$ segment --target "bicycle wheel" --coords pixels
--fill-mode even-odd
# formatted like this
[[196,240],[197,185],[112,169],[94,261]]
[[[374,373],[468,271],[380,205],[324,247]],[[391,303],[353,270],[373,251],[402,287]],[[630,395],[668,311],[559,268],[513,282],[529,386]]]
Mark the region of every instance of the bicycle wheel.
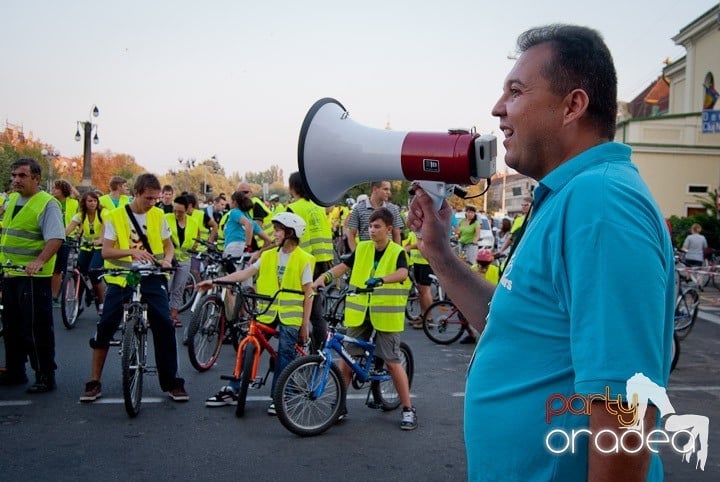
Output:
[[177,309],[181,313],[189,309],[192,305],[195,297],[196,291],[196,287],[197,281],[195,276],[191,270],[188,275],[182,295],[181,306]]
[[[345,379],[336,364],[327,365],[327,361],[321,355],[312,355],[295,359],[283,371],[278,378],[273,396],[277,415],[281,423],[287,430],[300,436],[313,436],[323,433],[335,423],[345,402],[346,392]],[[320,386],[325,387],[320,395],[314,397],[313,393]]]
[[419,320],[421,315],[422,315],[420,307],[419,298],[419,294],[417,286],[413,283],[411,286],[405,308],[405,313],[406,319],[412,322],[415,322]]
[[458,340],[461,336],[467,323],[464,317],[457,307],[451,301],[440,301],[432,304],[423,315],[423,329],[427,337],[435,343],[445,345],[450,344]]
[[124,403],[127,414],[132,418],[137,416],[141,407],[143,376],[146,356],[146,347],[145,340],[146,334],[141,332],[140,327],[140,319],[134,316],[130,316],[126,322],[123,334],[121,366],[122,372],[122,383]]
[[690,288],[683,291],[676,301],[674,321],[675,325],[675,332],[681,341],[690,333],[696,319],[699,305],[699,294],[695,289]]
[[[392,379],[384,381],[372,381],[370,386],[375,403],[380,404],[383,411],[388,411],[397,409],[400,405],[401,401]],[[411,351],[408,345],[401,341],[400,346],[400,362],[406,373],[408,381],[408,388],[412,387],[412,383],[414,372],[414,359]],[[382,361],[376,357],[375,370],[382,368]]]
[[222,300],[215,294],[210,294],[201,299],[195,314],[188,329],[188,341],[187,345],[189,358],[192,365],[198,372],[205,372],[215,364],[220,352],[225,331],[224,309]]
[[252,373],[256,348],[253,343],[246,343],[243,352],[238,354],[238,356],[242,356],[242,370],[240,376],[240,386],[235,413],[236,417],[242,417],[245,411],[245,407],[248,389],[252,381]]
[[674,370],[678,362],[680,353],[680,340],[676,334],[674,334],[672,343],[671,348],[671,372]]
[[61,303],[61,317],[64,325],[68,330],[74,328],[79,314],[80,305],[80,301],[77,295],[78,274],[73,271],[65,273],[62,280],[60,293]]

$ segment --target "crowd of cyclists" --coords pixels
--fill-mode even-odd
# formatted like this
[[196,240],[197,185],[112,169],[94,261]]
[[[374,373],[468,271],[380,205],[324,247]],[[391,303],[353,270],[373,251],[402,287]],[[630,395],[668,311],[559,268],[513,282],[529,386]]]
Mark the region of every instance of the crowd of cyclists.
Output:
[[[351,271],[345,282],[362,288],[371,287],[377,292],[346,308],[346,324],[360,339],[368,339],[374,330],[382,355],[403,402],[402,430],[417,428],[417,414],[410,402],[409,389],[397,364],[399,337],[405,326],[404,312],[409,286],[409,271],[413,270],[422,312],[433,302],[430,290],[432,270],[417,248],[417,237],[405,227],[406,210],[392,204],[389,181],[372,182],[370,193],[325,209],[311,201],[298,172],[289,177],[290,199],[283,203],[277,193],[264,200],[253,193],[250,184],[242,182],[232,194],[221,193],[202,205],[194,193],[176,193],[171,185],[161,186],[154,174],[139,175],[131,191],[125,178],[112,177],[107,193],[87,188],[81,194],[65,180],[54,181],[51,194],[41,190],[39,166],[34,160],[22,160],[13,165],[13,191],[0,208],[6,213],[0,256],[4,266],[41,266],[41,270],[23,272],[5,269],[4,277],[13,281],[42,282],[43,291],[33,284],[20,286],[19,303],[26,301],[28,290],[34,297],[29,305],[52,307],[42,311],[25,311],[5,319],[6,370],[0,374],[0,385],[26,384],[25,359],[29,359],[36,374],[36,383],[28,388],[29,393],[43,393],[55,389],[54,339],[52,335],[52,308],[59,306],[61,280],[68,267],[69,242],[58,243],[57,252],[48,252],[56,239],[77,241],[76,268],[92,280],[98,329],[89,344],[92,349],[91,374],[80,395],[81,402],[92,402],[102,396],[101,377],[110,342],[122,319],[122,307],[131,292],[122,278],[102,274],[104,269],[156,263],[172,270],[172,274],[143,281],[142,295],[149,308],[148,319],[152,331],[161,388],[175,401],[189,401],[183,380],[178,374],[175,328],[182,326],[179,315],[190,271],[201,281],[198,252],[211,242],[230,260],[236,260],[246,251],[254,254],[243,270],[233,261],[225,265],[226,276],[218,279],[251,282],[257,291],[271,296],[282,287],[308,294],[278,296],[277,307],[261,321],[279,326],[281,357],[275,375],[296,355],[290,344],[312,340],[313,349],[320,349],[327,333],[319,297],[311,295],[315,289]],[[480,228],[476,207],[467,205],[464,219],[452,227],[451,240],[460,246],[458,252],[479,275],[496,284],[499,280],[501,259],[523,219],[504,220],[495,246],[478,246]],[[208,408],[233,404],[237,387],[230,383],[205,401]],[[47,320],[42,334],[31,321],[39,316]],[[471,331],[461,342],[474,344],[478,338]],[[422,320],[409,322],[412,328],[422,329]],[[212,281],[199,282],[198,289],[208,289]],[[32,247],[22,239],[33,238]]]

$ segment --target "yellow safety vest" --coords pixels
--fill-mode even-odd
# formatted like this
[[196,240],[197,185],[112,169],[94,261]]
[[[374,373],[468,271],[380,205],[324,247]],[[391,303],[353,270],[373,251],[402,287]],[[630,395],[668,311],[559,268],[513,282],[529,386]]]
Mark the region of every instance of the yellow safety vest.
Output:
[[205,226],[204,222],[205,210],[201,209],[195,208],[190,216],[197,224],[200,235],[199,237],[204,240],[209,240],[209,229]]
[[[164,251],[163,242],[161,238],[162,222],[164,214],[160,208],[153,207],[146,214],[147,226],[147,230],[146,234],[152,253],[158,261],[163,259],[164,255]],[[115,248],[123,250],[130,249],[130,244],[131,222],[124,206],[109,212],[106,222],[112,223],[115,230],[116,235]],[[105,268],[128,268],[132,266],[132,256],[127,256],[117,259],[105,259],[104,264]],[[106,283],[115,284],[125,288],[127,283],[124,276],[105,276]]]
[[[302,272],[306,265],[310,264],[310,272],[314,271],[314,257],[297,246],[290,254],[287,261],[281,283],[278,283],[278,272],[279,252],[276,248],[266,251],[261,255],[259,275],[257,279],[257,287],[258,293],[268,296],[273,296],[280,288],[303,291],[302,282]],[[264,315],[258,316],[258,321],[269,324],[278,316],[281,323],[290,326],[301,326],[303,318],[304,295],[291,293],[280,293],[273,304]]]
[[96,239],[100,237],[102,230],[102,222],[99,210],[96,210],[95,217],[91,225],[88,216],[86,215],[82,225],[82,243],[80,249],[84,251],[90,251],[94,249],[100,250],[103,247],[99,246],[90,247]]
[[314,256],[317,262],[332,261],[334,254],[332,243],[332,234],[329,221],[323,208],[312,202],[306,199],[300,199],[288,205],[288,208],[303,219],[306,224],[305,232],[300,239],[300,247]]
[[[70,197],[65,198],[64,219],[64,226],[67,227],[71,223],[72,219],[78,211],[79,202],[75,199]],[[62,209],[62,202],[61,207]]]
[[[389,283],[375,288],[372,294],[360,294],[346,299],[344,324],[348,327],[360,326],[364,321],[366,312],[369,307],[371,323],[376,330],[386,332],[400,332],[404,330],[405,309],[410,285],[410,281],[407,277],[402,283]],[[382,277],[395,272],[399,256],[406,256],[401,246],[393,242],[389,243],[378,264],[377,268],[373,269],[374,264],[375,246],[372,240],[358,242],[349,285],[356,287],[365,288],[365,281],[372,277]]]
[[129,196],[122,194],[119,198],[118,205],[116,206],[115,205],[110,195],[106,194],[99,197],[99,204],[103,209],[107,209],[109,212],[117,208],[115,207],[123,207],[124,205],[129,204]]
[[198,227],[197,222],[192,218],[186,215],[186,221],[184,241],[180,246],[178,231],[177,219],[175,217],[174,213],[166,213],[165,216],[171,231],[171,236],[173,244],[175,248],[175,258],[180,262],[190,260],[190,255],[187,251],[192,248],[195,243],[194,238],[198,238]]
[[[422,255],[420,251],[416,248],[410,250],[409,263],[412,264],[421,264],[428,265],[429,263]],[[417,237],[415,233],[411,231],[403,244],[404,245],[417,244]]]
[[219,251],[224,251],[224,247],[225,237],[224,230],[227,223],[229,216],[230,210],[223,215],[218,224],[218,229],[217,242],[216,246]]
[[[5,264],[9,261],[12,264],[25,266],[36,258],[42,251],[46,243],[40,229],[39,219],[49,202],[59,202],[53,196],[41,190],[31,197],[14,217],[14,212],[17,202],[20,197],[19,193],[11,193],[8,198],[8,203],[3,223],[2,235],[0,239],[0,263]],[[53,255],[34,276],[39,277],[50,277],[53,273],[56,255]],[[23,276],[23,273],[8,270],[4,276]]]

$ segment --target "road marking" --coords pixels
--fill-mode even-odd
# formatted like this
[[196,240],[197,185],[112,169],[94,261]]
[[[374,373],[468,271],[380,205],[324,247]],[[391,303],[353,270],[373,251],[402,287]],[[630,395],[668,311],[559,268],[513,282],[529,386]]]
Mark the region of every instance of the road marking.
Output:
[[465,392],[454,392],[450,394],[452,395],[450,396],[455,397],[463,397],[465,396]]
[[714,324],[720,325],[720,316],[710,313],[710,311],[717,312],[717,310],[708,310],[701,306],[698,313],[698,318],[699,318]]
[[[123,404],[125,399],[121,398],[102,398],[102,397],[91,403],[96,404]],[[161,403],[165,401],[170,401],[170,398],[152,397],[143,397],[141,401],[143,403]],[[78,403],[83,403],[82,401]]]
[[19,406],[23,406],[30,405],[32,402],[29,400],[11,400],[7,401],[0,401],[0,407]]

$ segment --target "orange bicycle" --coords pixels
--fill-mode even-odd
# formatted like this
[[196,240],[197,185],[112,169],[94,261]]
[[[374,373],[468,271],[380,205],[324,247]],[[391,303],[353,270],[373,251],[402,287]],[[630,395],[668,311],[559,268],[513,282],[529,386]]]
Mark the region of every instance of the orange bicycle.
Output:
[[[257,317],[267,312],[279,294],[283,292],[305,295],[302,291],[279,289],[272,297],[259,294],[244,288],[237,282],[227,282],[214,280],[213,283],[219,285],[226,285],[242,299],[241,311],[238,315],[241,324],[247,323],[247,334],[239,343],[236,355],[236,359],[232,376],[225,375],[220,378],[238,383],[240,387],[237,396],[236,417],[243,417],[245,410],[247,392],[250,387],[259,389],[266,384],[269,375],[273,370],[278,354],[268,341],[273,337],[278,336],[278,331],[270,325],[257,321]],[[271,358],[268,369],[263,376],[258,376],[261,356],[263,351],[267,351]],[[295,349],[298,354],[302,356],[306,355],[305,347],[296,344]]]

